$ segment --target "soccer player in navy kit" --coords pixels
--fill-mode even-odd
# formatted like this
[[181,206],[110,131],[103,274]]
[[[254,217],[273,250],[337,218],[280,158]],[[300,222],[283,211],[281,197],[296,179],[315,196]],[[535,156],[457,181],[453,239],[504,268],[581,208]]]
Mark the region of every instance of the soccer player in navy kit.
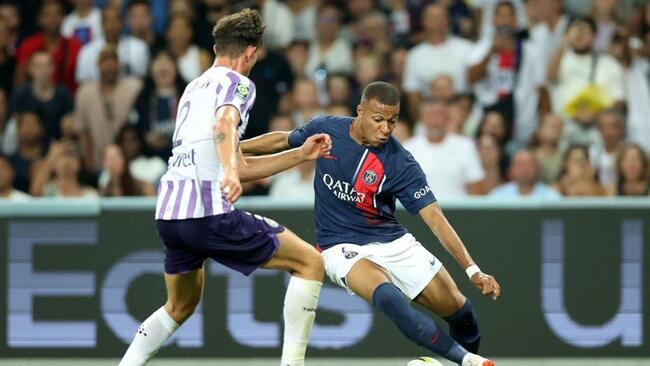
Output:
[[[364,298],[395,323],[402,333],[415,343],[463,366],[492,366],[494,362],[477,355],[480,337],[477,320],[471,304],[462,294],[439,260],[421,245],[397,220],[394,215],[396,198],[413,214],[418,213],[447,250],[465,270],[473,285],[496,301],[500,294],[500,287],[494,277],[482,272],[471,257],[460,238],[443,215],[420,167],[414,159],[391,134],[397,122],[399,110],[399,94],[390,83],[374,82],[365,87],[356,117],[316,117],[306,125],[291,132],[273,132],[241,143],[243,153],[267,154],[302,145],[311,135],[322,133],[328,134],[332,141],[331,155],[318,159],[314,184],[316,196],[315,211],[317,242],[324,258],[326,275],[335,283]],[[441,316],[449,323],[450,335],[445,334],[431,318],[410,306],[409,300],[413,300]]]

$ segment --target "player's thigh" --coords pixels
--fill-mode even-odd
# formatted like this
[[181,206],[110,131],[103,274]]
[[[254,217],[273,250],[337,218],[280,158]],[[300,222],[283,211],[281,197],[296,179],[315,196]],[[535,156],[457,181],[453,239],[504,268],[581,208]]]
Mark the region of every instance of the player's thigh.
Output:
[[349,289],[366,300],[371,303],[375,289],[381,284],[391,282],[385,269],[368,259],[364,258],[356,262],[346,276],[346,282]]
[[202,295],[205,280],[204,269],[200,268],[186,273],[170,274],[165,273],[165,282],[167,290],[167,302],[165,306],[166,310],[176,322],[181,323],[187,319],[193,312],[200,300]]
[[274,269],[288,271],[291,273],[310,280],[322,281],[324,269],[322,257],[314,247],[303,240],[290,230],[286,228],[281,232],[276,234],[279,242],[279,248],[271,258],[262,267],[268,269]]
[[443,317],[451,315],[463,306],[466,300],[465,296],[461,293],[454,281],[450,275],[443,266],[419,295],[413,300]]

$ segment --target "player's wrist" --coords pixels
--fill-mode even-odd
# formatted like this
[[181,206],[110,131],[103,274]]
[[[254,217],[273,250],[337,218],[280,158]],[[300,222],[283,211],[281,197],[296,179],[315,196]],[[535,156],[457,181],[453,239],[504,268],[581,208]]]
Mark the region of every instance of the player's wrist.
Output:
[[476,264],[472,264],[474,265],[471,265],[465,269],[465,272],[470,280],[471,280],[474,275],[481,272],[481,270]]

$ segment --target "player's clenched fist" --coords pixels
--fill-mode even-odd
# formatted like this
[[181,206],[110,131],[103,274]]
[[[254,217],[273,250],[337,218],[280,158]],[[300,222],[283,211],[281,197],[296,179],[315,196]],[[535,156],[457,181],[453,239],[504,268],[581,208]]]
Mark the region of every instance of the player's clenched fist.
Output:
[[223,193],[226,199],[231,203],[236,202],[241,195],[243,190],[239,179],[237,171],[230,169],[225,169],[224,173],[224,177],[220,186]]
[[309,137],[302,146],[301,150],[305,159],[308,160],[315,160],[323,156],[330,154],[331,146],[331,139],[329,135],[320,133],[322,134],[315,134]]
[[475,287],[481,291],[483,295],[487,295],[491,296],[493,300],[497,300],[500,295],[501,290],[500,286],[494,277],[488,274],[478,272],[472,276],[471,281]]

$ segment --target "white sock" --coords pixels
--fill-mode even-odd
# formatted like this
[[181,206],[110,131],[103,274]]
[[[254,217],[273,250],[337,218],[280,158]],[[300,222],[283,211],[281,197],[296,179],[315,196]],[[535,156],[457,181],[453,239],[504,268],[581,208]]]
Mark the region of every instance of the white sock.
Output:
[[156,354],[163,344],[176,330],[179,326],[169,315],[163,306],[156,311],[139,326],[134,338],[126,353],[119,364],[119,366],[140,366],[144,365]]
[[486,359],[478,355],[471,353],[467,353],[469,354],[466,354],[462,361],[461,365],[464,366],[481,366]]
[[316,309],[322,284],[321,282],[304,279],[292,276],[287,289],[284,302],[284,339],[281,362],[281,366],[303,366],[307,344],[313,326],[316,313]]

